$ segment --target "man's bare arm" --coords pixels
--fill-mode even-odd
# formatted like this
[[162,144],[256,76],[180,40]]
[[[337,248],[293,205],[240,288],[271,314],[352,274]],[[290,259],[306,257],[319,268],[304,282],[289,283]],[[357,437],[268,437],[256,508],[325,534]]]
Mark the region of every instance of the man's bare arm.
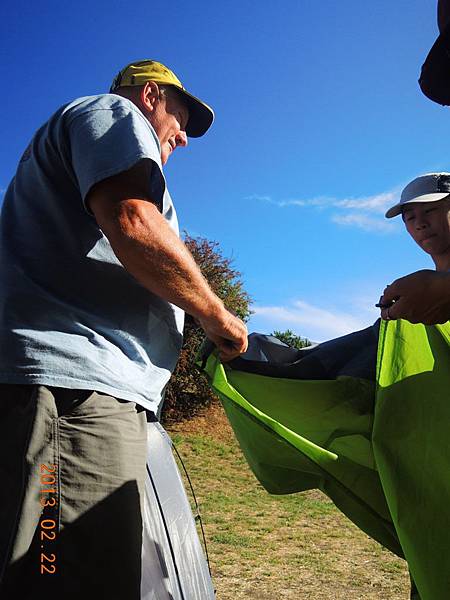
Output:
[[91,189],[87,199],[87,204],[123,266],[145,287],[153,293],[178,306],[197,319],[207,336],[218,346],[222,360],[230,360],[247,349],[247,331],[244,323],[226,310],[222,302],[212,291],[185,245],[175,234],[148,195],[146,184],[148,161],[142,161],[128,171],[102,181]]
[[450,318],[450,273],[427,270],[422,270],[398,279],[386,287],[379,303],[386,306],[395,301],[389,308],[382,308],[381,315],[383,319],[405,319],[413,323],[422,323],[430,325],[447,322]]

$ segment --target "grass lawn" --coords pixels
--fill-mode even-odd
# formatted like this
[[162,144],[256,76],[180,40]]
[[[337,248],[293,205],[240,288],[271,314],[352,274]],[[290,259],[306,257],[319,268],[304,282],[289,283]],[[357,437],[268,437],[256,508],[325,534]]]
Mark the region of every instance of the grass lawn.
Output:
[[248,468],[220,406],[213,406],[204,416],[167,428],[187,468],[199,501],[206,535],[211,566],[218,600],[235,600],[245,598],[257,600],[299,599],[312,600],[407,600],[409,596],[409,578],[405,562],[383,548],[363,533],[338,511],[327,497],[317,490],[285,496],[271,496],[263,489]]

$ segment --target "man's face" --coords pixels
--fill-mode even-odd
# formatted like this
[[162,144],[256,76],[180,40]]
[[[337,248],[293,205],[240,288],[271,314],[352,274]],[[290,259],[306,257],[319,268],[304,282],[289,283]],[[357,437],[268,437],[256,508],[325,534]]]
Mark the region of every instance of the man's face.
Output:
[[403,208],[402,215],[407,231],[418,245],[426,252],[432,256],[438,256],[450,252],[450,198],[444,198],[443,200],[425,203],[412,203],[407,205]]
[[180,95],[170,89],[166,89],[165,95],[160,94],[155,103],[153,112],[149,115],[149,119],[158,137],[161,147],[161,156],[162,164],[165,165],[169,157],[177,146],[186,146],[188,142],[185,130],[188,123],[189,113]]

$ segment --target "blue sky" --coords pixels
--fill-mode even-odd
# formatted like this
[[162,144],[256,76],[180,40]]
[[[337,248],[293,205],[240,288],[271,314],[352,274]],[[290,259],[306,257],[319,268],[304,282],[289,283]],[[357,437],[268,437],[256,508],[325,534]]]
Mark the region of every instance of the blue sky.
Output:
[[371,324],[379,314],[373,306],[385,285],[397,277],[433,264],[408,238],[399,219],[384,220],[384,209],[395,202],[403,185],[419,174],[450,169],[450,118],[448,110],[432,103],[421,94],[417,82],[421,64],[437,35],[435,2],[422,0],[379,0],[375,4],[352,0],[308,0],[201,2],[84,1],[66,4],[54,1],[31,3],[20,0],[3,7],[0,29],[2,97],[1,102],[0,189],[6,189],[22,152],[35,130],[56,108],[75,97],[106,92],[115,73],[134,59],[154,58],[171,66],[189,90],[215,107],[216,123],[204,138],[192,140],[187,149],[178,149],[167,165],[166,175],[184,230],[219,242],[226,256],[233,256],[255,305],[249,329],[265,332],[289,328],[318,342]]

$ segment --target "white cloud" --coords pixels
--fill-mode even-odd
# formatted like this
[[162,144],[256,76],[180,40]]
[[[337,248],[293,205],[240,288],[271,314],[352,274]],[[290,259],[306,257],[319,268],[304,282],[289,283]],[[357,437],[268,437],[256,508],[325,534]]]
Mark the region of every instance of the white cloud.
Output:
[[356,227],[368,231],[380,233],[391,233],[398,229],[397,224],[385,219],[384,214],[388,208],[398,202],[400,194],[400,188],[370,196],[351,198],[338,198],[321,196],[307,199],[297,198],[277,201],[268,196],[252,195],[245,199],[261,201],[283,208],[291,206],[308,207],[324,210],[333,208],[333,213],[330,218],[332,222],[342,226]]
[[364,210],[370,212],[382,213],[384,214],[388,208],[399,200],[399,193],[396,191],[392,191],[371,196],[352,199],[351,198],[342,200],[336,202],[334,206],[350,209]]
[[281,207],[290,206],[307,206],[309,205],[311,201],[307,201],[298,199],[299,200],[289,200],[277,202],[275,204]]
[[391,232],[395,229],[395,224],[390,221],[380,218],[373,217],[363,213],[355,212],[356,213],[338,214],[334,214],[331,218],[332,221],[340,225],[349,226],[355,226],[366,231]]
[[[291,329],[297,334],[315,341],[321,341],[341,336],[368,326],[376,320],[379,312],[375,309],[360,306],[349,312],[340,310],[333,307],[323,307],[311,304],[302,300],[296,300],[286,306],[253,306],[254,313],[250,322],[250,329],[257,329],[264,332],[269,332],[275,329]],[[352,309],[357,300],[352,303]]]

